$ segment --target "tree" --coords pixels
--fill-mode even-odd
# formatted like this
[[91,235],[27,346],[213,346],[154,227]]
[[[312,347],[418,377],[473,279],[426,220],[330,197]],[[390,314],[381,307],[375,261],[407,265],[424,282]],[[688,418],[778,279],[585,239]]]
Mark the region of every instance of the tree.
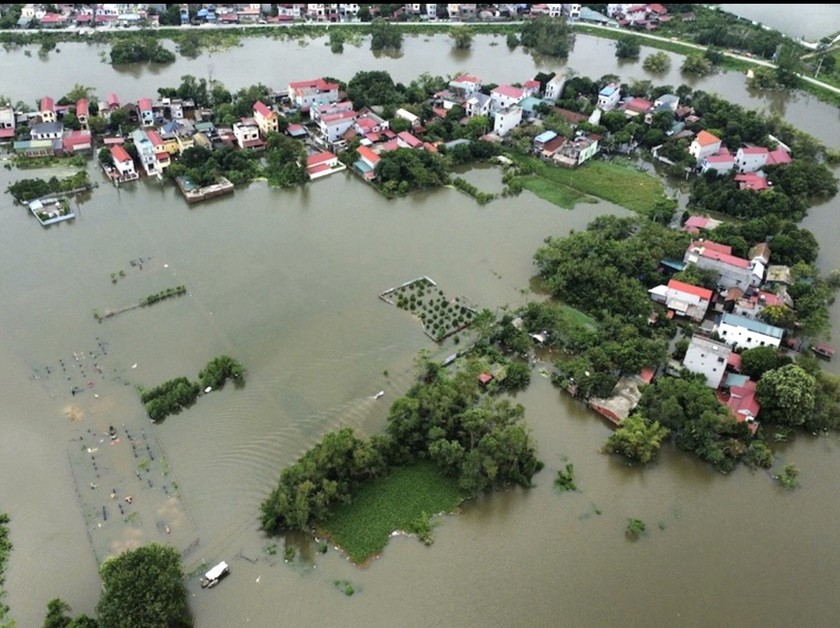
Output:
[[643,63],[643,69],[649,72],[659,74],[664,74],[670,69],[671,61],[669,56],[664,51],[658,51],[646,57]]
[[524,24],[521,32],[520,43],[524,46],[540,54],[562,58],[568,57],[570,46],[570,38],[571,32],[565,20],[561,18],[540,17]]
[[459,26],[450,29],[449,34],[450,38],[453,40],[455,48],[465,50],[470,48],[472,44],[474,35],[472,29],[467,26]]
[[619,427],[609,438],[605,446],[606,451],[614,453],[620,453],[630,460],[644,464],[651,461],[655,456],[663,440],[668,433],[668,429],[660,425],[657,421],[649,422],[639,414],[633,414],[622,421]]
[[72,609],[68,604],[59,598],[56,598],[47,603],[47,614],[44,621],[43,628],[97,628],[98,624],[95,620],[83,614],[73,619],[69,614]]
[[371,28],[372,37],[371,42],[371,51],[391,50],[396,51],[402,47],[403,35],[399,27],[390,24],[386,21],[382,20],[376,20],[373,24]]
[[514,33],[508,33],[506,40],[506,44],[509,49],[512,50],[518,47],[520,43],[518,36]]
[[779,368],[766,372],[758,383],[757,390],[757,401],[762,405],[762,418],[766,417],[770,421],[786,426],[800,426],[811,416],[815,408],[816,378],[794,363]]
[[682,72],[687,75],[699,77],[707,76],[713,72],[714,68],[712,63],[700,53],[689,53],[686,57],[681,68]]
[[96,608],[99,621],[103,626],[119,626],[125,628],[167,628],[192,626],[192,618],[188,603],[187,594],[183,581],[184,576],[179,553],[172,547],[151,543],[106,560],[100,568],[103,590]]
[[779,48],[776,60],[776,76],[778,83],[784,87],[790,88],[794,88],[798,86],[800,81],[798,74],[802,71],[802,63],[796,49],[792,44],[784,43]]
[[789,358],[783,358],[775,348],[768,346],[756,347],[744,351],[741,355],[741,372],[756,381],[760,380],[766,372],[777,369],[789,362]]
[[615,56],[619,59],[629,59],[638,60],[640,53],[640,42],[638,38],[630,35],[619,37],[616,43],[616,49]]
[[366,106],[396,104],[400,102],[401,95],[390,74],[385,71],[360,71],[351,78],[347,85],[347,97],[353,102],[356,109]]

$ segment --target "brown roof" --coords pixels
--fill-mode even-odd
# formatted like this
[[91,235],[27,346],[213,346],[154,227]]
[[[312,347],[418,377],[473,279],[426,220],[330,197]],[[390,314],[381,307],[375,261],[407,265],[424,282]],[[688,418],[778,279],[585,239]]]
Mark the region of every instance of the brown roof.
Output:
[[588,120],[588,117],[582,114],[567,109],[555,107],[551,110],[556,113],[562,117],[571,124],[578,124]]

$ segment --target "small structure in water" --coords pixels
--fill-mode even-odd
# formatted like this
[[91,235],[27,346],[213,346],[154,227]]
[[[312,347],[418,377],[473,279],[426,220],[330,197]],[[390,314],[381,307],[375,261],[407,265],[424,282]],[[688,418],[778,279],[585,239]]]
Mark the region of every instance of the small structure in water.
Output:
[[829,345],[824,343],[820,343],[811,347],[811,350],[818,356],[829,360],[833,357],[835,350]]
[[200,582],[202,588],[212,588],[224,577],[229,574],[229,567],[226,562],[222,561],[205,573]]

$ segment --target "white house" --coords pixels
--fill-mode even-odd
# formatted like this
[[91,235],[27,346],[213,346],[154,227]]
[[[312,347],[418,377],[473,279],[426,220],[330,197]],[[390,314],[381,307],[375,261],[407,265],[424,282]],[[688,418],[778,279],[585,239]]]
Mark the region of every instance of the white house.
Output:
[[764,268],[763,264],[755,264],[748,260],[732,255],[730,246],[704,240],[692,241],[686,252],[683,260],[686,264],[693,263],[699,268],[719,273],[719,285],[724,288],[738,288],[745,290],[750,286],[759,286],[763,280]]
[[517,104],[526,97],[525,89],[515,87],[508,85],[502,85],[495,88],[491,91],[492,108],[495,110],[502,110]]
[[465,109],[468,116],[473,117],[477,115],[490,115],[492,101],[491,97],[481,92],[475,92],[465,101]]
[[63,123],[59,122],[52,122],[48,123],[37,123],[32,125],[30,131],[32,140],[48,140],[61,138],[64,130]]
[[546,83],[545,92],[545,98],[554,101],[561,100],[566,80],[566,76],[565,73],[558,73]]
[[688,149],[690,154],[695,157],[696,162],[699,163],[706,157],[716,154],[720,151],[722,143],[720,139],[704,130],[701,130],[694,139]]
[[782,328],[777,327],[741,316],[727,313],[723,315],[715,329],[725,342],[731,346],[747,349],[763,346],[768,346],[777,348],[780,346],[784,331]]
[[667,308],[674,311],[678,315],[690,318],[698,322],[704,319],[712,298],[712,290],[699,287],[672,279],[668,282],[667,286],[659,286],[650,290],[651,297],[655,300],[664,303]]
[[338,91],[340,86],[336,83],[328,83],[321,78],[310,80],[293,82],[288,85],[288,96],[291,102],[296,106],[304,110],[308,109],[314,104],[324,104],[337,102],[339,97]]
[[736,158],[726,148],[722,148],[718,153],[704,157],[700,162],[701,171],[705,173],[711,170],[720,175],[729,173],[735,166]]
[[122,178],[137,178],[137,174],[135,168],[133,160],[123,146],[117,145],[110,148],[110,152],[116,169]]
[[468,97],[475,92],[479,91],[482,86],[481,79],[468,74],[458,76],[449,82],[448,86],[453,95],[459,98],[464,99]]
[[264,145],[260,137],[258,124],[251,120],[246,119],[233,125],[233,132],[240,149],[253,148]]
[[131,138],[138,152],[141,163],[148,174],[158,172],[157,165],[157,161],[155,155],[155,148],[152,142],[144,131],[140,129],[136,129],[131,133]]
[[522,109],[516,105],[497,112],[494,118],[494,133],[501,137],[503,137],[522,122]]
[[319,120],[319,129],[325,140],[332,143],[338,141],[341,136],[349,129],[353,127],[358,116],[354,110],[345,111],[321,116]]
[[406,120],[410,123],[413,127],[421,125],[421,121],[420,117],[402,108],[398,108],[395,113],[396,117]]
[[41,99],[39,106],[41,121],[45,123],[51,123],[57,121],[53,98],[46,96]]
[[770,151],[764,147],[740,147],[735,156],[736,166],[739,172],[744,173],[756,172],[766,165]]
[[620,87],[615,83],[610,83],[601,89],[598,96],[598,102],[597,107],[605,111],[610,111],[616,108],[620,100]]
[[716,390],[720,385],[726,371],[726,367],[732,351],[730,347],[725,344],[717,342],[700,335],[693,335],[682,364],[691,372],[701,374],[706,378],[706,384]]

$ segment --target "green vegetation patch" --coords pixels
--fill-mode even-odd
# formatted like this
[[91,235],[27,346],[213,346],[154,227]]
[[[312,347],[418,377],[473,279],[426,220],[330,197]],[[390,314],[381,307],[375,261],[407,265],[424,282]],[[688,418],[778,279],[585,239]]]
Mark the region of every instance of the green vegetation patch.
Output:
[[[563,207],[570,207],[568,203],[563,204],[554,200],[553,196],[559,200],[571,198],[568,190],[582,198],[591,195],[611,202],[636,212],[644,213],[665,196],[664,187],[661,182],[647,173],[641,172],[628,163],[597,161],[590,161],[576,169],[566,169],[552,166],[536,158],[519,155],[509,155],[517,162],[528,166],[534,174],[523,179],[523,185],[539,196]],[[539,185],[535,185],[534,180],[542,180]]]
[[440,342],[449,336],[469,326],[475,318],[476,310],[460,296],[449,300],[433,281],[426,277],[422,277],[384,292],[380,296],[383,300],[401,309],[406,309],[419,318],[426,334],[436,342]]
[[359,563],[384,550],[392,531],[413,531],[417,521],[427,513],[447,512],[453,510],[463,499],[456,480],[445,476],[431,463],[423,462],[410,466],[397,468],[388,476],[374,480],[361,488],[351,503],[339,507],[324,525],[325,530],[336,544],[344,549],[352,561]]
[[587,196],[572,188],[559,184],[537,175],[527,175],[520,179],[523,187],[538,197],[562,208],[571,209],[579,202],[594,202],[594,199]]

